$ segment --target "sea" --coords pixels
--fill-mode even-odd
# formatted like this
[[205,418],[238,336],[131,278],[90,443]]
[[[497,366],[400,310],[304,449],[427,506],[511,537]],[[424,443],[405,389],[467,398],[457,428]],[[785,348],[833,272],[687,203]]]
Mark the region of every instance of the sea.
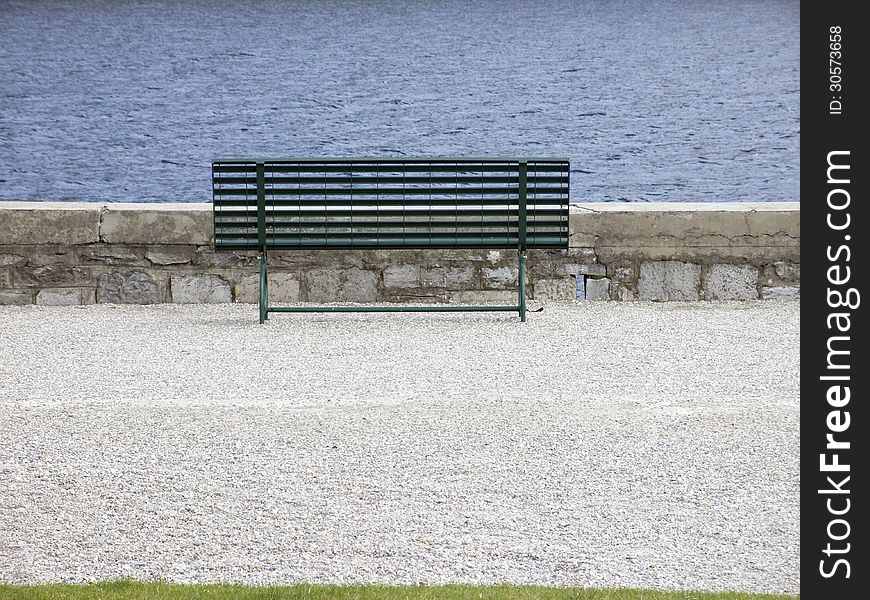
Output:
[[799,2],[782,0],[612,0],[241,1],[211,0],[0,0],[0,200],[139,202],[210,202],[210,160],[220,157],[477,156],[553,156],[571,159],[571,202],[799,201],[800,145]]

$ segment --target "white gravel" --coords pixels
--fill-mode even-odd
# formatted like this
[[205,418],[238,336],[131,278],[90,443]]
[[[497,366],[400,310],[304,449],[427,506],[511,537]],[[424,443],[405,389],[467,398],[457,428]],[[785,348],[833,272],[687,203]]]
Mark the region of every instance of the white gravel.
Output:
[[508,314],[276,315],[261,328],[253,306],[0,307],[0,581],[17,583],[129,578],[197,582],[233,580],[255,584],[301,582],[492,582],[799,592],[799,302],[740,303],[590,303],[547,307],[523,324]]

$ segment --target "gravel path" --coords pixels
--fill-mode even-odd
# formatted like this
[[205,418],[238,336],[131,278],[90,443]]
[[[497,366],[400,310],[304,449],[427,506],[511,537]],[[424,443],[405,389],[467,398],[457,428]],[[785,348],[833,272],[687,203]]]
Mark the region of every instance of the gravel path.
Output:
[[564,585],[799,591],[799,302],[741,303],[592,303],[548,307],[523,325],[510,315],[278,315],[261,328],[253,306],[0,307],[0,582],[80,581],[109,578],[160,578],[188,582],[231,580],[260,584],[296,582],[515,582]]

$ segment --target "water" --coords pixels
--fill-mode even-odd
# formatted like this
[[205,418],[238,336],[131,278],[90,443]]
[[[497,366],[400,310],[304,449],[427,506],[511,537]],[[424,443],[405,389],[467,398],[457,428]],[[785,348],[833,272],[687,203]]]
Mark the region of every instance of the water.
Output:
[[572,201],[758,201],[799,200],[799,2],[763,1],[687,2],[541,0],[534,2],[361,1],[277,2],[72,0],[63,2],[0,0],[0,199],[126,201],[210,201],[210,159],[223,156],[543,155],[566,156],[572,160]]

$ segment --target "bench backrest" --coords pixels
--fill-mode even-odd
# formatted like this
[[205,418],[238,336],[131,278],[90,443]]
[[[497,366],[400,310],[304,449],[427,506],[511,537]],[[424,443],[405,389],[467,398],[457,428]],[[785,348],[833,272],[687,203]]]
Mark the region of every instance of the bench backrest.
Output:
[[214,238],[216,250],[254,249],[401,248],[568,248],[569,160],[552,158],[502,159],[386,158],[382,159],[359,159],[214,160],[213,165]]

